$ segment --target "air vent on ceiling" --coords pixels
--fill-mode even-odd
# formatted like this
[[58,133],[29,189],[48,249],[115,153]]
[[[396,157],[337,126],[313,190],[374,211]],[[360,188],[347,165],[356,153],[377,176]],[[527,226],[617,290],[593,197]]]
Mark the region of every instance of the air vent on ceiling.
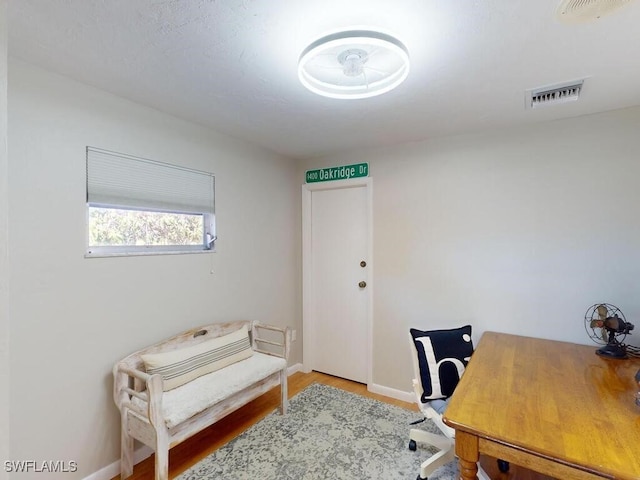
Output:
[[621,7],[631,2],[631,0],[563,0],[559,6],[556,13],[558,19],[565,23],[572,23],[593,21],[616,10]]
[[527,91],[526,96],[526,104],[527,108],[537,108],[543,106],[559,104],[578,100],[583,86],[584,80],[573,82],[547,87],[543,87]]

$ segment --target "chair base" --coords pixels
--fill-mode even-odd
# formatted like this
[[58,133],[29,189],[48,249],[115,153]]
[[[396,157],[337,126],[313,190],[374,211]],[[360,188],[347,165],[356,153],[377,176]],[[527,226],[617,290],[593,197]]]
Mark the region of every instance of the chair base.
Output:
[[498,459],[497,462],[499,471],[503,473],[505,473],[509,471],[510,465],[508,461],[503,461],[505,460]]
[[[439,450],[439,451],[422,463],[420,470],[419,480],[424,480],[438,468],[454,460],[455,459],[454,446],[454,440],[450,438],[428,432],[418,429],[410,429],[410,436],[409,449],[415,450],[417,443],[427,444],[433,446]],[[414,449],[410,448],[414,445]]]
[[[409,449],[413,451],[417,450],[417,443],[428,444],[440,450],[422,463],[420,469],[420,473],[416,480],[427,480],[429,475],[433,473],[438,468],[447,464],[455,459],[455,439],[417,429],[411,429],[409,436]],[[478,470],[477,474],[478,480],[491,480],[478,463]],[[509,470],[509,463],[498,459],[498,465],[501,472],[505,472]]]

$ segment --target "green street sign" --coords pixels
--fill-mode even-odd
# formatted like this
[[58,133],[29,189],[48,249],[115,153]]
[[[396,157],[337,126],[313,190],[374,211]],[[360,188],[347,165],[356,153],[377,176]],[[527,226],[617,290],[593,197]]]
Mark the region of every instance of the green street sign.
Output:
[[368,163],[362,163],[358,164],[348,165],[306,171],[306,183],[340,180],[352,178],[365,177],[369,175],[369,168]]

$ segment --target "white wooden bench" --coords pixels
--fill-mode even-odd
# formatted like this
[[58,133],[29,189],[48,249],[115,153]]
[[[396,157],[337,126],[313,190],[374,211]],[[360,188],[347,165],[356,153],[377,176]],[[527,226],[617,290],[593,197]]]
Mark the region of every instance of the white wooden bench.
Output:
[[[121,414],[121,480],[133,474],[134,438],[155,450],[155,480],[168,480],[168,453],[169,449],[280,384],[281,394],[280,412],[285,415],[287,406],[287,363],[291,340],[290,328],[280,328],[254,322],[239,321],[209,325],[190,330],[129,355],[114,366],[114,398]],[[183,362],[176,362],[175,357],[188,356],[195,351],[206,350],[206,354],[194,355],[191,359],[210,355],[208,348],[212,344],[225,343],[226,339],[242,336],[240,330],[248,332],[248,339],[241,354],[248,357],[191,379],[177,386],[170,370],[163,366],[153,369],[154,361],[174,358],[173,366]],[[192,369],[187,368],[187,377],[180,376],[177,383],[192,375]]]

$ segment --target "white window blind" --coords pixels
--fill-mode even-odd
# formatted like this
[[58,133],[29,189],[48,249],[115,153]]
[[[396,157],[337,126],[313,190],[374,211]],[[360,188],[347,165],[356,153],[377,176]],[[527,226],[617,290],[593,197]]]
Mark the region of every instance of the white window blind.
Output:
[[160,162],[108,151],[87,146],[87,203],[94,206],[106,206],[171,212],[213,214],[215,209],[215,178],[213,174],[181,167]]

